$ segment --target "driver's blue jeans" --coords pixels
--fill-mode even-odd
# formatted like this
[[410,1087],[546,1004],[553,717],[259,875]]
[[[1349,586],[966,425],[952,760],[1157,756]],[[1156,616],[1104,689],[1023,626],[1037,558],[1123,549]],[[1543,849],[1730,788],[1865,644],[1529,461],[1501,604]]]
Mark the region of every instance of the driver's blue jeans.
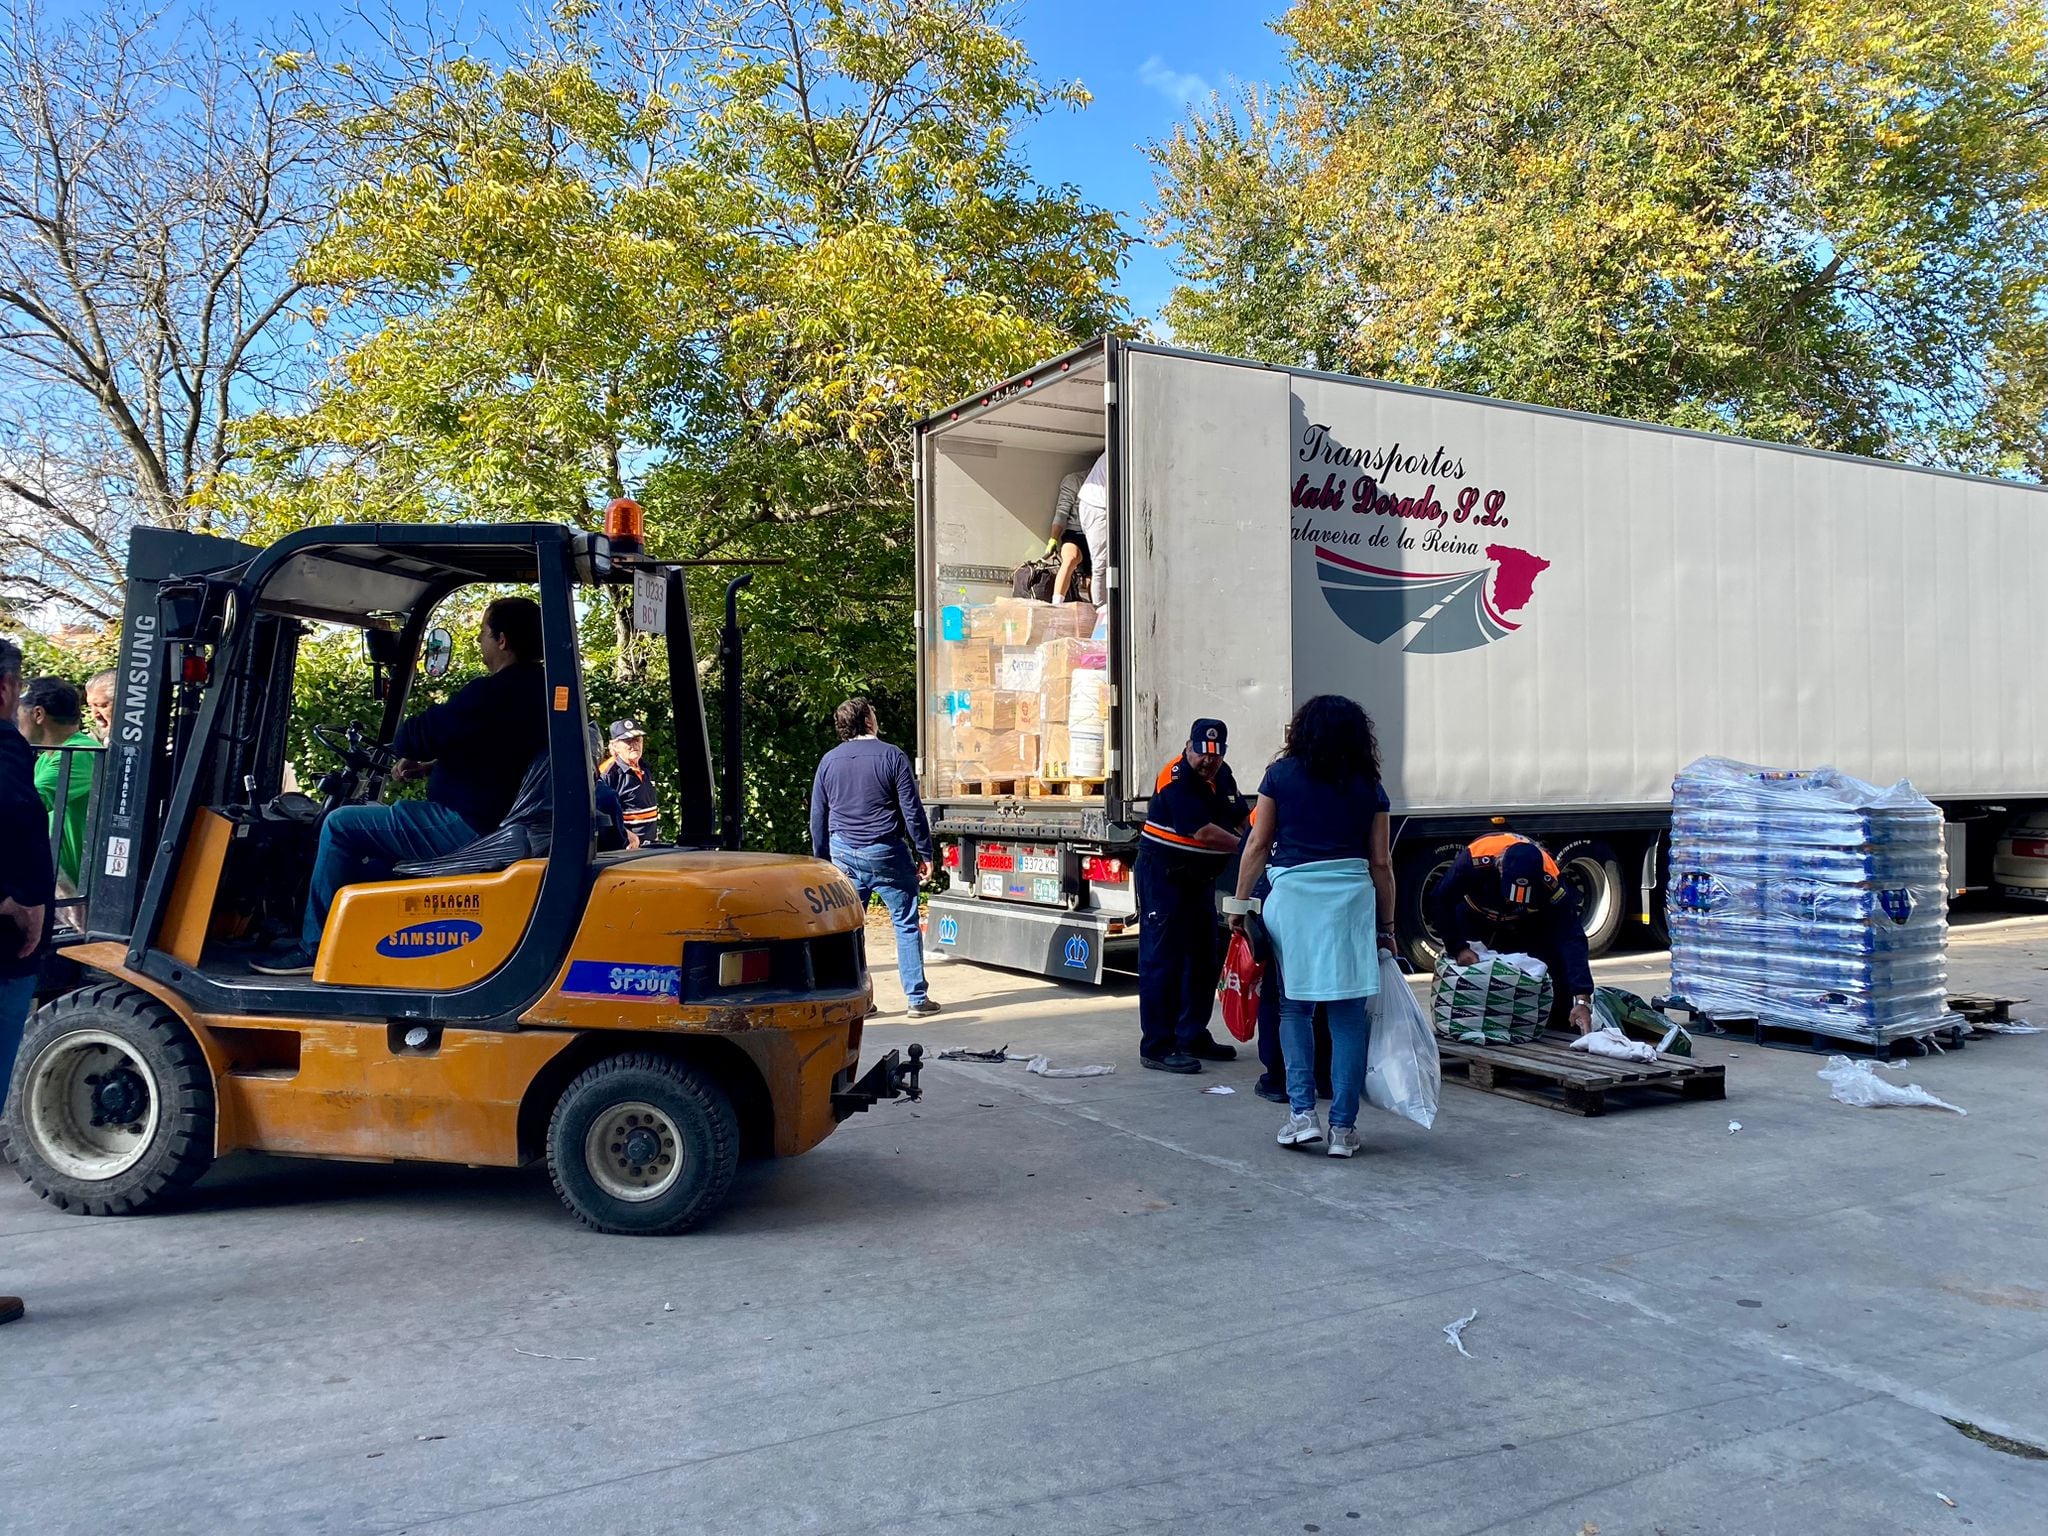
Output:
[[317,955],[327,915],[337,890],[344,885],[390,878],[395,864],[427,859],[454,851],[480,836],[465,819],[447,807],[425,800],[402,800],[390,805],[341,806],[326,817],[322,825],[302,932],[302,942],[308,953]]

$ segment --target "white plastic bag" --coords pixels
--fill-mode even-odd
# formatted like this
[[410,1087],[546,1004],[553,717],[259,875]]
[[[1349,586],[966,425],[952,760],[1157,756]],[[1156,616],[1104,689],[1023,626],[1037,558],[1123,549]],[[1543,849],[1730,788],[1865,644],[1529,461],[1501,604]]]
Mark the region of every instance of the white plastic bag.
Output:
[[1631,1039],[1611,1022],[1602,1027],[1571,1041],[1567,1049],[1643,1063],[1654,1063],[1658,1057],[1655,1048],[1647,1043]]
[[1967,1111],[1936,1097],[1917,1084],[1900,1085],[1877,1076],[1869,1062],[1837,1055],[1828,1057],[1827,1065],[1816,1074],[1829,1083],[1831,1098],[1856,1107],[1935,1107],[1966,1115]]
[[1392,957],[1381,955],[1381,989],[1371,1001],[1371,1031],[1364,1096],[1373,1106],[1403,1116],[1427,1129],[1433,1125],[1440,1097],[1440,1065],[1436,1041],[1429,1021]]

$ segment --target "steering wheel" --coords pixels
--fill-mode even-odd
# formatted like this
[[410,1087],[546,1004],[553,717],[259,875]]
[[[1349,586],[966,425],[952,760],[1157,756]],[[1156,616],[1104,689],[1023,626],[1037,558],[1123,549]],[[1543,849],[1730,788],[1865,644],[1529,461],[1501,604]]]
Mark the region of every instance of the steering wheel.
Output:
[[348,769],[359,774],[370,775],[384,773],[389,761],[389,748],[369,742],[367,733],[359,722],[352,721],[344,728],[316,724],[310,727],[311,734]]

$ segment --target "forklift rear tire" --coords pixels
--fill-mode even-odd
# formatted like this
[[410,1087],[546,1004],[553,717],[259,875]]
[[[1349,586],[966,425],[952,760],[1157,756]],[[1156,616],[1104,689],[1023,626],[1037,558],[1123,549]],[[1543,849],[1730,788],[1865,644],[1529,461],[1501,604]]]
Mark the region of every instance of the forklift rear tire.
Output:
[[65,994],[33,1014],[21,1048],[9,1142],[19,1172],[41,1198],[60,1209],[99,1217],[151,1210],[202,1176],[213,1162],[216,1108],[212,1075],[196,1041],[176,1014],[153,998],[124,984],[102,983]]
[[570,1083],[552,1111],[548,1136],[548,1164],[555,1188],[568,1209],[587,1226],[603,1233],[666,1236],[688,1230],[713,1213],[728,1195],[740,1158],[740,1126],[729,1097],[711,1077],[682,1061],[638,1051],[611,1057],[592,1065]]

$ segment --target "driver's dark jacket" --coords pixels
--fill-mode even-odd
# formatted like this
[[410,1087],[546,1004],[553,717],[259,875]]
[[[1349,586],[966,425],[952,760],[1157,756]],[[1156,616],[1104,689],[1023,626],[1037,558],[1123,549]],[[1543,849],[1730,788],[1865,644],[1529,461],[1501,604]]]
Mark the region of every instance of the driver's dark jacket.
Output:
[[537,662],[519,662],[467,684],[446,702],[429,707],[402,723],[392,746],[397,756],[432,764],[427,798],[457,813],[480,834],[494,830],[503,822],[529,763],[546,747],[545,669]]

